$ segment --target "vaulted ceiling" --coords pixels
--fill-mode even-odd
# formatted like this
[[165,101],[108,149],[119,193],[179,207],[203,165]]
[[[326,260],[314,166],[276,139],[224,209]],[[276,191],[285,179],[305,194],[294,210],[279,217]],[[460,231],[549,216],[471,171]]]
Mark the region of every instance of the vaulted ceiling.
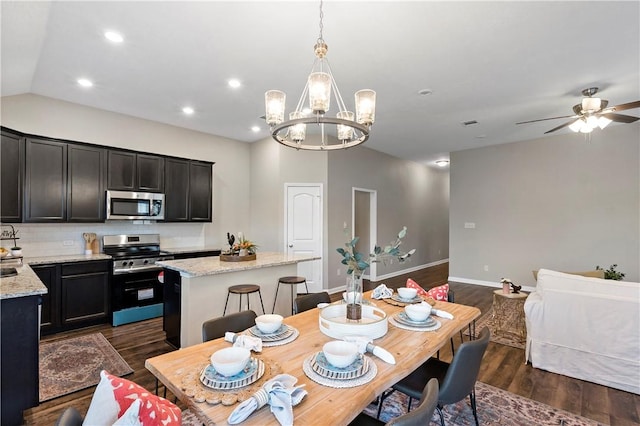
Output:
[[[613,105],[640,99],[640,1],[433,2],[429,1],[328,1],[324,3],[324,38],[329,46],[328,56],[338,85],[347,105],[353,105],[353,93],[362,87],[377,90],[377,115],[367,147],[403,158],[427,163],[457,150],[538,138],[564,120],[515,125],[519,121],[572,114],[571,106],[580,102],[582,88],[600,87],[599,95]],[[15,2],[2,0],[2,96],[32,93],[249,142],[264,139],[270,134],[261,117],[264,113],[264,92],[270,88],[286,91],[289,112],[297,102],[314,58],[312,48],[318,36],[319,2],[307,1],[94,2]],[[116,45],[103,38],[106,30],[119,31],[125,42]],[[78,77],[91,78],[95,85],[90,90],[77,85]],[[235,77],[243,85],[233,90],[226,82]],[[186,117],[181,110],[184,105],[193,106],[195,113]],[[567,127],[553,134],[571,133]],[[625,112],[637,116],[638,109]],[[471,120],[478,124],[462,125]]]

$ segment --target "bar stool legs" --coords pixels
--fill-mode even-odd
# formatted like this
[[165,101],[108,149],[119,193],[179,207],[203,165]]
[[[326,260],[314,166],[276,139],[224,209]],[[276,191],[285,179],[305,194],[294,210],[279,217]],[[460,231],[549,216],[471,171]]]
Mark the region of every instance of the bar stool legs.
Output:
[[276,293],[274,299],[274,305],[273,303],[272,313],[274,313],[277,300],[277,296],[280,284],[285,284],[290,285],[291,293],[291,314],[293,315],[295,311],[294,309],[295,301],[295,286],[304,283],[308,295],[309,291],[308,286],[305,277],[295,276],[280,277],[277,284]]
[[225,307],[223,312],[223,316],[226,315],[226,311],[229,299],[230,294],[239,294],[239,311],[242,311],[242,296],[243,294],[247,296],[247,310],[250,310],[250,305],[249,294],[257,292],[259,296],[263,313],[266,313],[263,302],[259,285],[251,284],[243,284],[239,285],[229,286],[227,296],[225,303]]

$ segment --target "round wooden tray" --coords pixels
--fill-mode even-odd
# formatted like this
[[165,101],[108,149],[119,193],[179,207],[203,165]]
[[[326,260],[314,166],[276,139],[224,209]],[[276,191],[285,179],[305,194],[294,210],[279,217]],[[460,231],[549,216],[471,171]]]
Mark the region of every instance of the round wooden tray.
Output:
[[236,262],[249,261],[256,260],[256,254],[248,255],[243,256],[235,255],[220,254],[220,261],[229,262]]

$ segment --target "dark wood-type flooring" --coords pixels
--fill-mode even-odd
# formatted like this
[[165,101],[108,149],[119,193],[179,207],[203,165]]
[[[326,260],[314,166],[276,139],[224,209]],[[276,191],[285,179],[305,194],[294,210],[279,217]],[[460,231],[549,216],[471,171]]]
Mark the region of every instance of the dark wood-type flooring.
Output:
[[[529,364],[524,364],[524,351],[519,349],[491,342],[484,357],[479,379],[486,383],[531,399],[610,425],[640,425],[640,396],[599,385],[535,369]],[[96,332],[101,332],[111,343],[134,370],[127,378],[151,391],[155,390],[155,378],[144,367],[145,359],[173,350],[164,340],[161,317],[132,324],[115,327],[104,325],[43,337],[43,341],[47,341]],[[44,403],[25,412],[25,420],[27,425],[53,425],[59,414],[68,406],[75,406],[83,415],[88,408],[95,386]],[[455,293],[455,303],[477,306],[484,314],[491,307],[494,288],[456,283],[449,283]],[[449,264],[444,264],[382,281],[388,286],[394,288],[404,285],[409,276],[425,287],[430,288],[447,282]],[[450,347],[446,344],[440,357],[448,361],[451,357]],[[370,289],[380,283],[369,283],[365,281],[365,289]],[[336,300],[342,296],[338,293],[331,297]],[[160,385],[160,396],[165,389]]]

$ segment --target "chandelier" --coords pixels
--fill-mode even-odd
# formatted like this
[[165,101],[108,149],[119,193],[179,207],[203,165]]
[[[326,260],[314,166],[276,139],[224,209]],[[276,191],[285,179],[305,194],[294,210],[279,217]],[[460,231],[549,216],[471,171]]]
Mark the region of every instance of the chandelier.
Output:
[[[321,0],[320,5],[319,36],[314,47],[315,59],[306,83],[295,110],[289,113],[288,120],[284,121],[286,94],[279,90],[270,90],[265,93],[265,118],[275,140],[283,145],[304,150],[333,150],[349,148],[363,143],[368,139],[370,130],[375,118],[376,91],[366,89],[355,92],[355,112],[347,110],[334,78],[326,55],[329,48],[323,38],[323,13]],[[307,138],[307,125],[319,126],[320,138]],[[338,111],[335,116],[328,116],[332,91],[336,101]],[[335,137],[329,137],[329,133],[334,134],[335,128]],[[308,108],[304,106],[308,97]]]

